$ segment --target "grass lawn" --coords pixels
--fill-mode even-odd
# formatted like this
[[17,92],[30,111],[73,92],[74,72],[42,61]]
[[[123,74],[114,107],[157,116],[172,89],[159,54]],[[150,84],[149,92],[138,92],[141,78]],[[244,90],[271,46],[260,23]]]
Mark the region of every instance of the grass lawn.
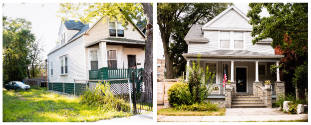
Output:
[[16,92],[12,90],[12,91],[3,90],[3,121],[6,122],[57,122],[90,121],[95,121],[104,119],[108,119],[116,117],[123,117],[132,115],[131,113],[114,111],[106,111],[100,110],[95,107],[91,107],[86,105],[82,105],[80,102],[81,98],[77,97],[71,97],[58,94],[46,91],[46,89],[32,89],[27,91],[20,91]]
[[186,111],[176,110],[173,108],[164,108],[157,111],[158,116],[159,115],[172,116],[221,116],[225,114],[225,108],[221,108],[217,111]]

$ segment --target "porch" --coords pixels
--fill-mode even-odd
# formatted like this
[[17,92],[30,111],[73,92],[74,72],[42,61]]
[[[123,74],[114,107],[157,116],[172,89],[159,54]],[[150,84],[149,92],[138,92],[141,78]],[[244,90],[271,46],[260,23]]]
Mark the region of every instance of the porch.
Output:
[[[254,104],[252,105],[263,104],[259,106],[272,107],[272,101],[278,100],[278,97],[283,95],[285,92],[284,87],[284,83],[280,81],[279,65],[279,61],[282,55],[267,54],[252,52],[245,50],[216,50],[203,53],[188,53],[183,55],[187,61],[187,66],[191,66],[193,62],[199,62],[200,66],[205,70],[208,65],[210,73],[211,71],[217,77],[213,80],[212,87],[212,91],[207,98],[217,103],[222,103],[224,107],[235,107],[231,104]],[[223,86],[223,82],[225,75],[227,79],[231,81],[231,85],[225,84],[227,85]],[[276,73],[272,73],[270,69],[271,64],[276,66]],[[271,80],[271,86],[265,86],[264,83],[265,80]],[[187,81],[188,72],[186,79]]]

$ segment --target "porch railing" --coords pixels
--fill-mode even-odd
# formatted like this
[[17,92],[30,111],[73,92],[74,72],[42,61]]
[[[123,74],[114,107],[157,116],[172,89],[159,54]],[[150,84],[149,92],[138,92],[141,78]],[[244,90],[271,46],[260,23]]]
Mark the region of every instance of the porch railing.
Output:
[[142,75],[143,68],[135,69],[108,69],[107,67],[103,67],[105,68],[102,68],[98,70],[89,70],[89,79],[92,80],[102,80],[119,79],[125,79],[130,78],[130,73],[133,72],[137,75]]

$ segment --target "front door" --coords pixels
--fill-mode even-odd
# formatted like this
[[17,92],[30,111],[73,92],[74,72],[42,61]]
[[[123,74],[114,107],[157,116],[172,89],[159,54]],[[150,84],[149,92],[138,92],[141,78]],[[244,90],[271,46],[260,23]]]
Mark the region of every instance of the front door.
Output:
[[128,68],[135,68],[136,66],[136,55],[128,55]]
[[247,85],[246,72],[246,68],[242,68],[238,67],[237,69],[236,67],[236,91],[239,92],[246,92]]

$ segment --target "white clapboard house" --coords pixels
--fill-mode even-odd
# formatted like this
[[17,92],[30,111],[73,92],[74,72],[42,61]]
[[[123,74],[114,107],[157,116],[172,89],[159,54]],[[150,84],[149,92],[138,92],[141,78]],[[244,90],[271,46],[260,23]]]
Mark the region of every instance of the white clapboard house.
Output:
[[[209,71],[216,75],[213,81],[213,92],[208,96],[208,100],[218,103],[225,107],[271,107],[271,101],[273,101],[280,95],[284,94],[284,84],[280,79],[279,70],[278,68],[276,73],[271,73],[270,66],[274,65],[278,66],[280,59],[284,56],[282,55],[275,54],[275,50],[271,45],[272,39],[265,39],[253,44],[252,41],[253,37],[251,35],[252,27],[249,23],[247,16],[234,6],[231,6],[218,15],[207,23],[203,25],[196,24],[191,27],[185,38],[188,45],[188,53],[184,53],[183,56],[187,61],[187,65],[191,66],[193,62],[199,61],[200,66],[205,69],[208,65]],[[224,76],[233,83],[230,85],[226,85],[223,87]],[[271,80],[272,84],[271,86],[266,86],[263,84],[265,80]]]
[[[69,88],[74,88],[74,83],[78,81],[97,80],[124,79],[128,77],[128,69],[142,69],[144,66],[145,50],[144,52],[145,44],[145,34],[130,20],[126,20],[130,23],[124,27],[121,22],[111,20],[105,16],[100,19],[91,27],[87,24],[85,24],[79,21],[69,20],[62,23],[59,29],[58,44],[52,51],[48,53],[48,75],[49,89],[53,89],[61,91],[61,86],[65,92]],[[73,93],[69,90],[69,93]]]

